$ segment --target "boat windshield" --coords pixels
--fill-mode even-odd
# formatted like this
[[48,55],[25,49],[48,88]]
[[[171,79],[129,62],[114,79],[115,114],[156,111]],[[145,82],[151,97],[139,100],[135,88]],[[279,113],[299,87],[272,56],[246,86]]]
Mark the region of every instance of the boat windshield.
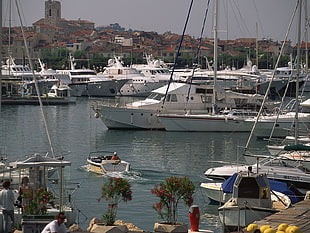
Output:
[[156,93],[151,93],[147,98],[147,99],[151,99],[158,100],[158,101],[162,100],[162,99],[164,96],[164,94]]

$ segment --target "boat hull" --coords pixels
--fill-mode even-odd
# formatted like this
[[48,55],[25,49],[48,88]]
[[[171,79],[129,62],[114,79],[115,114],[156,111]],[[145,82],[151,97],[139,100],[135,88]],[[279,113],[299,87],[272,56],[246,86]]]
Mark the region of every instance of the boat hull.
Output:
[[[278,137],[283,138],[287,135],[289,130],[294,130],[294,125],[295,115],[294,111],[289,113],[281,115],[279,115],[278,119],[276,115],[266,116],[261,116],[259,119],[255,128],[254,134],[256,137],[263,138],[265,137],[268,138],[272,135],[272,137]],[[298,116],[299,126],[302,127],[310,127],[310,114],[308,113],[299,113]],[[255,121],[255,119],[249,119],[245,121],[252,122],[253,125]],[[273,132],[272,133],[273,126],[274,128]]]
[[252,128],[252,124],[250,122],[246,122],[244,119],[224,116],[225,115],[184,115],[169,114],[165,115],[159,115],[160,120],[164,126],[167,131],[194,131],[199,132],[197,131],[222,132],[250,132]]
[[240,207],[242,206],[230,206],[232,207],[221,208],[217,209],[219,210],[219,215],[220,219],[224,226],[230,230],[237,230],[238,228],[242,228],[247,226],[252,223],[258,220],[260,220],[277,212],[279,212],[277,210],[268,208],[246,207],[247,206]]
[[112,129],[164,129],[164,127],[156,115],[156,111],[149,109],[141,109],[127,108],[107,106],[101,106],[100,111],[100,118],[103,122],[107,128]]
[[87,86],[87,83],[69,83],[68,85],[71,89],[71,96],[78,97],[82,96],[82,93],[86,90]]
[[125,85],[124,84],[120,90],[119,95],[124,96],[129,96],[146,97],[154,90],[163,86],[167,84],[167,82],[149,82],[137,83],[128,81]]
[[201,183],[200,187],[203,188],[206,195],[212,202],[220,203],[224,203],[228,201],[232,196],[231,193],[224,193],[221,187],[221,184],[223,183]]
[[120,90],[128,80],[124,79],[125,80],[116,80],[110,79],[112,80],[104,81],[100,81],[90,82],[87,84],[87,88],[82,92],[82,96],[101,97],[113,97],[119,94]]

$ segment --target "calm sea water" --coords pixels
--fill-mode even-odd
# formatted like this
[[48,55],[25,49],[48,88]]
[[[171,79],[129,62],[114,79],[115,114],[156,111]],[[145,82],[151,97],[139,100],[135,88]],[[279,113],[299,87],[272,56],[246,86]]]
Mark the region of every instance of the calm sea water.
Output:
[[[111,176],[122,176],[131,182],[133,194],[133,200],[126,203],[121,202],[117,214],[117,218],[134,224],[147,231],[152,231],[154,223],[158,221],[157,215],[151,206],[158,200],[150,191],[154,186],[170,176],[189,176],[196,186],[196,191],[193,202],[200,207],[201,219],[200,228],[219,231],[221,227],[219,221],[216,205],[209,205],[209,201],[199,187],[200,182],[204,181],[203,174],[206,169],[228,163],[234,163],[244,161],[241,155],[242,147],[246,144],[248,133],[193,133],[183,132],[107,130],[100,119],[94,118],[94,113],[91,109],[91,99],[79,99],[75,105],[63,106],[45,106],[44,110],[55,151],[64,154],[66,160],[70,160],[73,164],[70,170],[71,182],[81,182],[80,188],[74,194],[76,205],[79,210],[78,223],[83,229],[87,228],[89,221],[94,217],[100,218],[105,211],[105,204],[104,200],[98,203],[97,200],[100,195],[100,188],[109,176],[98,176],[87,172],[83,168],[86,164],[86,158],[90,152],[100,150],[117,151],[121,158],[131,163],[132,170],[127,174],[115,174]],[[26,155],[37,153],[46,153],[49,148],[41,113],[39,106],[2,106],[0,122],[0,146],[6,152],[9,162],[22,158]],[[189,223],[188,212],[188,207],[181,205],[179,211],[179,221]],[[254,141],[256,148],[261,150],[265,145],[264,141]]]

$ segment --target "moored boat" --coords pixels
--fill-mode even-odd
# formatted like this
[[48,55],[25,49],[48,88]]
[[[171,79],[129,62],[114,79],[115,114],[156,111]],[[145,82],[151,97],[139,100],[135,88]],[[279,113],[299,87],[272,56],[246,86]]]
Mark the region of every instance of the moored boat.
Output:
[[105,68],[102,74],[108,76],[112,80],[125,80],[123,79],[129,80],[120,88],[118,95],[123,96],[134,96],[145,97],[149,95],[151,91],[160,87],[166,84],[166,81],[164,82],[157,77],[153,76],[146,76],[142,73],[139,72],[136,68],[124,66],[122,62],[119,57],[114,57],[113,59],[109,59],[108,64]]
[[[143,100],[136,101],[122,106],[118,103],[106,105],[106,103],[98,102],[94,103],[93,109],[98,115],[109,130],[110,129],[164,129],[164,126],[160,120],[159,116],[163,114],[181,114],[185,112],[198,114],[211,113],[213,108],[212,101],[212,97],[215,90],[218,101],[217,106],[218,110],[232,109],[236,107],[236,102],[241,102],[247,105],[257,103],[257,98],[251,98],[238,95],[236,96],[230,91],[227,92],[220,87],[213,88],[213,85],[192,85],[185,83],[180,83],[172,82],[167,92],[167,85],[152,91],[152,92],[148,97]],[[243,101],[238,101],[242,99]]]
[[225,230],[231,231],[238,230],[257,220],[260,220],[279,211],[274,208],[273,209],[271,196],[270,185],[268,180],[266,174],[253,174],[243,173],[239,172],[234,183],[232,197],[225,204],[218,208],[220,219],[223,224]]
[[244,154],[245,158],[250,165],[227,165],[219,167],[214,167],[210,168],[204,173],[206,178],[222,182],[230,177],[237,172],[247,172],[250,166],[251,168],[252,166],[253,172],[260,173],[266,173],[269,179],[271,179],[295,185],[301,193],[305,194],[306,191],[310,189],[310,183],[309,170],[302,166],[293,166],[287,163],[287,161],[280,158],[279,157],[269,156],[266,155],[261,157],[257,157],[249,155]]

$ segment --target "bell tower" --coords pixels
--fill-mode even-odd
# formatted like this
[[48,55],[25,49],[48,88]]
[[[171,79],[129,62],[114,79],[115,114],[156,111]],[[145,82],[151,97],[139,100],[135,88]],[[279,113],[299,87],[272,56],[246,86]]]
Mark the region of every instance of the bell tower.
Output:
[[47,0],[46,2],[45,0],[45,24],[53,26],[57,26],[58,25],[61,18],[61,3],[58,1],[51,0]]

